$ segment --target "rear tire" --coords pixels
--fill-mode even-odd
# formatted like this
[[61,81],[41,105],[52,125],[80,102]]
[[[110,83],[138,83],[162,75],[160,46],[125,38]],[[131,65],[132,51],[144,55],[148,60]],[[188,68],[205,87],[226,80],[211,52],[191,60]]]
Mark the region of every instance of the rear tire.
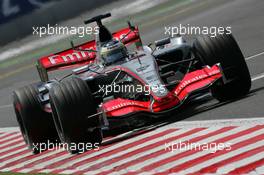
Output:
[[249,71],[244,57],[234,37],[230,34],[225,34],[221,35],[218,35],[214,38],[207,36],[198,37],[194,43],[194,54],[199,58],[201,62],[205,65],[213,66],[217,63],[220,63],[223,70],[224,75],[227,81],[225,84],[222,80],[218,82],[212,86],[211,91],[213,96],[220,101],[224,101],[229,100],[240,97],[246,95],[250,91],[251,85],[251,79]]
[[[54,86],[50,91],[50,98],[54,121],[55,121],[56,128],[62,142],[66,144],[69,152],[73,154],[77,153],[81,153],[93,147],[97,147],[102,141],[102,132],[99,127],[100,123],[99,117],[94,117],[88,120],[87,117],[96,113],[97,111],[96,104],[89,88],[85,81],[77,78],[71,78],[59,84]],[[79,145],[88,145],[88,149],[79,148],[78,144]]]
[[53,119],[51,114],[46,112],[41,109],[41,106],[37,98],[38,93],[35,85],[30,85],[13,92],[13,104],[16,115],[16,118],[19,124],[20,129],[24,139],[29,148],[31,149],[34,154],[40,153],[44,147],[40,148],[40,144],[48,144],[48,142],[52,143],[60,140],[59,139],[53,120]]

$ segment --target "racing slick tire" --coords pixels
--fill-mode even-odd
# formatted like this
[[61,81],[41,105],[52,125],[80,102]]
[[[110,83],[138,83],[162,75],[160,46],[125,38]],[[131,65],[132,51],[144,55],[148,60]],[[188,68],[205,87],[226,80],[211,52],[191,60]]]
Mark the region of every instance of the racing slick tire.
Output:
[[37,93],[36,83],[19,89],[13,92],[13,104],[17,120],[24,140],[33,153],[37,154],[48,148],[41,145],[43,145],[59,141],[59,139],[53,120],[51,113],[48,113],[41,109],[41,106],[37,98],[38,92]]
[[103,138],[101,128],[99,128],[100,122],[99,117],[95,117],[88,119],[87,117],[96,113],[97,113],[96,103],[95,103],[91,92],[89,87],[86,82],[78,78],[73,77],[54,86],[50,91],[50,99],[51,107],[53,112],[53,116],[57,131],[59,135],[61,142],[67,145],[67,149],[71,154],[81,153],[90,149],[97,147],[101,144]]
[[207,36],[198,37],[194,43],[194,52],[195,56],[199,58],[203,65],[207,65],[211,66],[215,64],[220,63],[224,74],[225,82],[222,79],[214,84],[211,89],[212,95],[215,98],[220,101],[225,101],[230,100],[244,96],[249,93],[251,86],[251,79],[249,71],[244,57],[234,37],[230,34],[218,35],[214,38]]

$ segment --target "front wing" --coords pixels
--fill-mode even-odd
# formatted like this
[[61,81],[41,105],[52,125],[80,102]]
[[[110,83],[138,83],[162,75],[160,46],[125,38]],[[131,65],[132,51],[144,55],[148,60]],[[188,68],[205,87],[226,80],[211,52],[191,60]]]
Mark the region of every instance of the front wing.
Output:
[[184,102],[192,93],[200,91],[211,86],[214,82],[223,77],[222,71],[221,70],[221,66],[218,64],[211,67],[207,66],[202,69],[187,73],[181,82],[165,97],[161,98],[157,100],[151,100],[146,102],[124,99],[120,98],[111,100],[103,103],[102,107],[102,111],[107,118],[116,118],[126,116],[131,114],[144,113],[154,114],[153,115],[166,112],[181,106]]

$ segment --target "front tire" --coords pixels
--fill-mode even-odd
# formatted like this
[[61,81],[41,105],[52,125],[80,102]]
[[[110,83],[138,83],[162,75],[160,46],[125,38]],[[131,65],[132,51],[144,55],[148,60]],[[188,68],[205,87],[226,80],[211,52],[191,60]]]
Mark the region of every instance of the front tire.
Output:
[[50,98],[54,121],[61,140],[62,142],[66,144],[69,152],[73,154],[77,153],[81,153],[88,150],[79,147],[78,145],[88,145],[89,149],[96,146],[100,145],[102,141],[102,132],[99,127],[100,121],[98,117],[96,117],[89,119],[87,117],[96,113],[97,111],[96,105],[90,90],[86,82],[78,78],[72,78],[68,80],[54,86],[50,91]]
[[40,145],[51,143],[58,141],[59,139],[53,120],[52,115],[42,110],[39,102],[37,98],[38,92],[37,92],[36,84],[34,85],[30,85],[19,89],[13,92],[13,104],[17,120],[22,134],[25,142],[34,154],[40,153],[44,147],[40,149]]
[[251,79],[249,71],[244,57],[234,37],[230,34],[225,34],[221,35],[218,35],[214,38],[207,36],[198,37],[194,43],[194,51],[195,55],[199,58],[201,62],[205,65],[213,66],[215,64],[220,63],[223,70],[224,75],[227,80],[225,84],[222,80],[218,82],[213,86],[212,85],[211,91],[213,96],[220,101],[225,101],[234,99],[240,97],[244,96],[249,93],[251,86]]

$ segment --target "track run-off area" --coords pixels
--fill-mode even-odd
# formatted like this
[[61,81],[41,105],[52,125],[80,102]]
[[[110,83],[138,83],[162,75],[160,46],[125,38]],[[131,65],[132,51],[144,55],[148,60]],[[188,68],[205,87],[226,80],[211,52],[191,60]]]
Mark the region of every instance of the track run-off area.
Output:
[[17,128],[0,129],[0,172],[40,173],[79,174],[159,174],[168,174],[172,173],[185,174],[216,174],[264,174],[264,121],[261,117],[253,119],[245,119],[223,120],[192,122],[180,122],[160,127],[154,127],[145,128],[141,130],[133,131],[111,138],[105,140],[99,150],[93,150],[77,155],[71,155],[66,151],[58,149],[49,150],[37,155],[33,155],[27,148],[20,133]]

